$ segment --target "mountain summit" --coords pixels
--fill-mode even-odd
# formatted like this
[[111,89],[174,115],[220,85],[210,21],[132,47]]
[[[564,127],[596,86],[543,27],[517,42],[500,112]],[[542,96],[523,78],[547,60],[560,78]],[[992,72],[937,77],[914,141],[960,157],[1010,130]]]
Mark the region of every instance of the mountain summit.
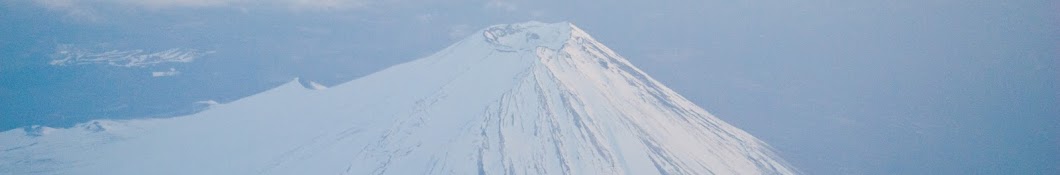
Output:
[[165,119],[114,121],[101,120],[61,129],[38,127],[0,132],[0,172],[15,174],[793,174],[794,170],[771,152],[767,145],[747,133],[720,120],[653,79],[572,24],[529,22],[488,27],[431,56],[395,66],[350,82],[320,90],[308,90],[295,81],[265,92],[230,103],[217,105],[194,115]]

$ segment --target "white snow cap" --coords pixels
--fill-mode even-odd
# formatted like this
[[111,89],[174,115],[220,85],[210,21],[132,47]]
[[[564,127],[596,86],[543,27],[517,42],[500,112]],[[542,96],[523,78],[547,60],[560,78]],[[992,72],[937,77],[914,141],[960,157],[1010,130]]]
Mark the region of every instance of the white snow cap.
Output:
[[297,80],[267,91],[187,116],[166,119],[121,121],[88,125],[87,129],[31,129],[0,133],[0,172],[11,174],[638,174],[792,174],[797,173],[763,142],[745,132],[722,121],[652,78],[626,60],[570,23],[526,23],[492,26],[430,56],[388,68],[364,77],[323,90],[308,90]]
[[487,28],[482,31],[483,38],[484,36],[487,42],[493,44],[496,49],[505,51],[528,50],[532,50],[538,47],[546,47],[552,49],[559,49],[564,43],[571,36],[572,30],[579,30],[568,22],[553,23],[551,24],[534,21],[522,23],[495,25]]

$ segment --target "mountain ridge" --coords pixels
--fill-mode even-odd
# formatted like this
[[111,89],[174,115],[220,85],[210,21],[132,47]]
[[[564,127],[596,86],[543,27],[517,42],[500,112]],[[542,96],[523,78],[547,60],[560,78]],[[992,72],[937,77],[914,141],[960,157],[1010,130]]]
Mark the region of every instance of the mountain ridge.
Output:
[[[226,104],[216,105],[198,114],[170,119],[119,121],[107,124],[92,132],[72,128],[51,130],[38,136],[21,135],[17,132],[0,132],[0,143],[13,143],[14,149],[0,151],[0,171],[21,173],[154,174],[160,173],[187,174],[217,173],[224,174],[630,174],[795,174],[793,170],[770,150],[767,145],[747,133],[721,121],[652,78],[572,24],[530,22],[489,27],[431,56],[395,66],[359,79],[320,90],[309,90],[295,80],[262,93]],[[75,148],[93,148],[85,152]]]

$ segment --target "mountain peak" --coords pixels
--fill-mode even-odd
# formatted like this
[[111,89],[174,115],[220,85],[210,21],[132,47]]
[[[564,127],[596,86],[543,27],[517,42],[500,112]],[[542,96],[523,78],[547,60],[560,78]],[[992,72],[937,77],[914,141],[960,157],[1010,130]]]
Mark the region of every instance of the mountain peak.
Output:
[[528,22],[489,27],[433,55],[389,68],[355,80],[319,91],[306,90],[295,80],[272,90],[218,106],[190,116],[146,121],[119,121],[89,129],[40,129],[0,133],[0,170],[12,174],[456,174],[789,174],[796,173],[763,142],[715,117],[641,71],[624,58],[569,23]]
[[527,51],[536,49],[538,47],[545,47],[555,50],[560,48],[570,38],[572,33],[583,33],[571,23],[567,22],[549,23],[534,21],[529,22],[509,24],[494,25],[487,28],[482,31],[482,37],[496,49],[502,51]]

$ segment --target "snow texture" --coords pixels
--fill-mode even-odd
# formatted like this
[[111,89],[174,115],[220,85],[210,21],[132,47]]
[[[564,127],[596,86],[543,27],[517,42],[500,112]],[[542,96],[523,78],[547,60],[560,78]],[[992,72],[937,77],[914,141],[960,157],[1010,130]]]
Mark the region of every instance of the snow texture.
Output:
[[570,23],[528,23],[491,26],[431,56],[395,66],[350,82],[319,90],[306,89],[296,80],[268,91],[227,104],[216,105],[201,113],[177,118],[116,121],[95,121],[64,129],[41,127],[13,130],[0,133],[0,174],[639,174],[793,174],[797,172],[772,153],[767,145],[749,134],[720,120],[650,77]]

